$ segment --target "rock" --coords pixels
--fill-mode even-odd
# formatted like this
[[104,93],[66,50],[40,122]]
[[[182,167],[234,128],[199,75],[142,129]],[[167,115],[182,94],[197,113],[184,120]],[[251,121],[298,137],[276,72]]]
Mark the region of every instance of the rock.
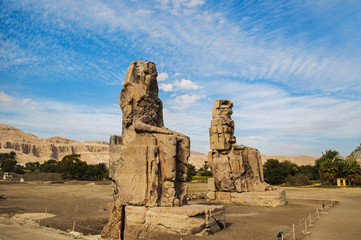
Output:
[[231,202],[234,203],[242,205],[259,206],[275,207],[282,206],[286,204],[286,197],[285,190],[280,189],[280,190],[267,191],[261,192],[252,192],[242,193],[232,192],[231,195]]
[[50,159],[61,160],[64,156],[75,153],[77,154],[81,154],[81,160],[85,161],[89,164],[93,164],[104,163],[108,164],[109,160],[109,144],[104,141],[89,141],[81,142],[58,137],[46,138],[39,138],[32,134],[26,133],[14,127],[3,124],[0,124],[0,153],[14,151],[17,155],[17,161],[24,164],[28,162],[38,162],[42,163]]
[[[182,235],[195,234],[200,234],[202,235],[216,232],[226,227],[225,217],[225,211],[224,206],[191,205],[186,205],[179,207],[155,207],[133,206],[126,206],[124,209],[125,214],[124,223],[124,231],[123,235],[124,239],[147,239],[166,234],[178,234]],[[119,232],[121,224],[113,225],[113,230],[110,225],[103,229],[102,238],[113,239],[119,239]],[[112,234],[104,234],[107,229],[112,230]],[[112,216],[115,216],[112,210]]]

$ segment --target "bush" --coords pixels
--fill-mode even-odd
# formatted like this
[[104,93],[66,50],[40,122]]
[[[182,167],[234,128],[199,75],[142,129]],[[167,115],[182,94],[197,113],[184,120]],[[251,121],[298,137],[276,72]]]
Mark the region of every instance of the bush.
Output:
[[286,177],[286,181],[285,185],[288,186],[300,186],[311,185],[312,183],[305,175],[301,174],[296,174],[298,175],[292,176],[290,175]]
[[191,164],[187,164],[187,182],[192,181],[193,177],[197,174],[196,168],[195,166]]
[[14,167],[13,172],[14,172],[18,174],[24,174],[25,172],[22,166],[18,164]]
[[31,170],[29,171],[34,172],[39,169],[40,165],[40,163],[38,162],[29,162],[25,164],[25,169],[27,170]]
[[106,165],[103,163],[98,163],[100,164],[92,165],[93,164],[88,165],[86,172],[86,176],[87,178],[91,177],[97,179],[109,179],[108,172]]
[[47,161],[46,161],[39,166],[40,173],[41,172],[51,172],[53,173],[60,172],[58,164],[58,161],[54,160],[55,159],[51,159]]

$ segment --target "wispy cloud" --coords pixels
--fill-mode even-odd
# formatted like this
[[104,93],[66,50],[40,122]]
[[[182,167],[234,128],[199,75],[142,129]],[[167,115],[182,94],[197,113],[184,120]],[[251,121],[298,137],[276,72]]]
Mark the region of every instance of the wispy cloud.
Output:
[[164,81],[168,78],[168,74],[164,72],[163,72],[159,74],[158,75],[157,79],[159,83],[159,81]]
[[[113,127],[103,130],[100,123],[107,126],[121,125],[117,113],[98,106],[100,102],[106,106],[114,104],[103,100],[109,93],[100,90],[99,85],[115,86],[120,87],[129,63],[134,60],[151,60],[157,64],[160,94],[166,108],[165,121],[171,129],[183,131],[192,137],[192,144],[207,152],[208,146],[208,125],[213,102],[221,97],[234,100],[234,116],[237,138],[242,142],[276,154],[286,150],[291,155],[308,152],[313,154],[328,147],[336,147],[338,143],[344,150],[354,146],[361,136],[358,125],[360,113],[361,33],[359,26],[361,5],[355,2],[303,1],[252,1],[237,1],[167,0],[143,1],[140,9],[138,1],[104,1],[98,0],[62,1],[30,0],[26,1],[6,1],[0,10],[0,78],[4,91],[0,93],[2,119],[8,123],[51,131],[82,135],[82,131],[89,136],[117,130]],[[55,82],[67,85],[57,94],[65,96],[63,100],[54,100],[37,95],[44,82]],[[89,98],[83,99],[90,105],[70,103],[78,96],[70,96],[67,88],[80,89],[89,88]],[[58,128],[61,118],[69,131]],[[31,111],[24,106],[33,107]]]
[[0,102],[8,103],[12,103],[14,100],[14,98],[10,96],[3,91],[1,91],[0,94]]
[[0,114],[1,122],[7,124],[23,129],[32,129],[40,137],[50,137],[55,135],[76,140],[109,140],[110,135],[115,134],[121,134],[121,112],[118,106],[99,108],[94,109],[85,105],[78,105],[44,99],[25,99],[13,97],[8,95],[2,91],[0,94]]

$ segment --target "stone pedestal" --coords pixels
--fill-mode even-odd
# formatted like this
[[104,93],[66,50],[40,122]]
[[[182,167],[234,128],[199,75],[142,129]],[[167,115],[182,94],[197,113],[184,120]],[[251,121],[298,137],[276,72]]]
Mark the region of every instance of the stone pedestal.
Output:
[[240,193],[236,192],[232,192],[216,191],[214,184],[214,179],[209,177],[208,184],[207,201],[213,203],[232,204],[236,204],[254,206],[260,206],[275,207],[282,206],[286,204],[286,197],[285,190],[280,189],[276,190],[263,191],[259,192],[242,192]]
[[[109,223],[117,223],[117,226],[108,224],[104,229],[102,233],[102,238],[109,239],[118,239],[122,235],[124,239],[150,238],[166,234],[178,234],[182,235],[195,234],[207,234],[217,232],[226,227],[225,218],[225,211],[224,206],[218,205],[187,205],[179,207],[156,207],[134,206],[125,206],[122,208],[118,203],[110,203],[109,206],[110,215],[113,220]],[[124,220],[124,224],[122,227],[122,215]]]

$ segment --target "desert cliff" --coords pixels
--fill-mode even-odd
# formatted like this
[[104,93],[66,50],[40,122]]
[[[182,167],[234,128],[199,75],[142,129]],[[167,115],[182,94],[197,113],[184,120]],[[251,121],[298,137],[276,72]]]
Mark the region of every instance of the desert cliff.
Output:
[[74,153],[81,154],[81,159],[89,164],[103,163],[108,164],[109,156],[108,154],[109,150],[109,146],[108,142],[102,141],[89,141],[81,142],[60,137],[40,138],[32,134],[26,133],[14,127],[3,124],[0,124],[0,151],[1,153],[13,151],[16,152],[18,161],[20,163],[32,162],[37,161],[41,163],[47,160],[52,159],[61,160],[63,156]]

